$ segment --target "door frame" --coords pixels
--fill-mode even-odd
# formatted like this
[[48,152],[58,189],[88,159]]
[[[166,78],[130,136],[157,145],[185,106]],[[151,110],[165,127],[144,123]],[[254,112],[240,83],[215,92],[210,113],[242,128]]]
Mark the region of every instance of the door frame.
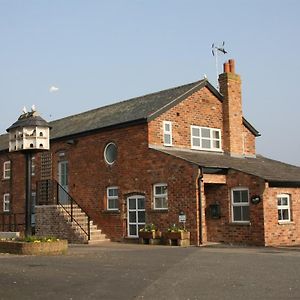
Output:
[[[138,236],[139,225],[145,226],[145,221],[143,222],[139,222],[138,217],[138,212],[140,211],[144,211],[146,214],[145,202],[146,200],[144,195],[137,194],[133,194],[135,195],[128,196],[126,200],[127,208],[127,237],[130,238],[137,238]],[[129,221],[129,212],[135,211],[136,213],[136,222],[134,223]],[[130,209],[129,206],[129,199],[135,199],[136,201],[136,208],[134,209]],[[136,225],[137,233],[136,235],[130,235],[130,225],[134,225],[134,224]],[[144,207],[143,209],[139,209],[138,207],[138,203],[137,199],[143,199],[144,201]]]

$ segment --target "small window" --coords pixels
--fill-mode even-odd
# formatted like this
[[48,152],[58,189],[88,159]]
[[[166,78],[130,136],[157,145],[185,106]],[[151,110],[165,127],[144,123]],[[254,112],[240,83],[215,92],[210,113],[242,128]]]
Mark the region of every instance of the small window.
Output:
[[235,222],[248,222],[250,221],[249,210],[249,192],[247,188],[234,188],[236,189],[232,189],[232,194],[231,192],[232,200],[232,221]]
[[4,161],[3,168],[3,178],[6,179],[10,179],[11,175],[11,163],[10,161],[6,161],[5,163]]
[[290,195],[286,194],[281,194],[277,196],[277,201],[278,217],[278,221],[281,222],[289,222],[291,221],[290,202]]
[[153,186],[154,192],[153,190],[154,200],[154,209],[168,209],[168,191],[167,184],[156,184]]
[[203,127],[195,126],[191,126],[191,148],[194,149],[198,150],[219,151],[221,150],[221,129]]
[[163,124],[163,133],[164,145],[167,146],[172,146],[172,122],[166,121],[164,121]]
[[116,161],[117,155],[117,148],[115,144],[114,143],[111,143],[107,144],[104,150],[104,157],[106,162],[111,165],[112,164]]
[[118,210],[119,208],[118,190],[118,187],[108,187],[107,190],[107,210]]
[[10,194],[4,194],[3,199],[3,212],[9,212],[10,210]]
[[41,137],[43,137],[43,132],[40,132],[39,135]]

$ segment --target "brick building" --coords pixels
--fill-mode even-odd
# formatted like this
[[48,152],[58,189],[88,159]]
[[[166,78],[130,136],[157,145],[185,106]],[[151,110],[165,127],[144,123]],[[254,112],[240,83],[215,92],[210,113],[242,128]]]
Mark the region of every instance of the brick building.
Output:
[[[179,214],[186,214],[186,227],[191,233],[191,241],[194,245],[208,242],[224,242],[260,245],[300,245],[300,168],[256,155],[255,139],[260,133],[242,116],[241,77],[235,73],[234,60],[229,60],[224,66],[224,73],[219,76],[220,93],[205,79],[189,84],[128,100],[51,122],[51,147],[49,152],[38,153],[34,156],[32,180],[33,200],[37,198],[36,214],[33,218],[37,232],[61,233],[69,230],[62,223],[70,223],[69,219],[61,216],[59,202],[69,204],[71,199],[77,202],[76,209],[82,211],[110,240],[136,239],[139,229],[146,223],[154,223],[162,232],[172,224],[178,224]],[[25,183],[24,178],[25,160],[22,154],[8,152],[8,135],[0,135],[0,163],[3,167],[0,194],[3,199],[2,212],[0,216],[0,230],[22,229],[25,205]]]

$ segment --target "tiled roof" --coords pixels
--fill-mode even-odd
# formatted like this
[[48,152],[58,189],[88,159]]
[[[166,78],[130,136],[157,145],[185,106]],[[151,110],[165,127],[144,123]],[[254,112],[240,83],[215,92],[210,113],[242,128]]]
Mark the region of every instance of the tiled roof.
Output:
[[[154,93],[131,99],[95,109],[85,112],[49,122],[49,124],[52,128],[50,134],[52,140],[67,137],[78,134],[89,132],[100,129],[123,124],[129,124],[132,122],[152,120],[156,117],[203,87],[207,87],[221,102],[223,98],[221,94],[206,80],[201,80],[192,83]],[[7,135],[0,135],[0,151],[8,149],[8,139]],[[243,120],[244,124],[255,136],[257,132],[244,118]]]
[[[158,114],[163,112],[171,106],[184,99],[194,92],[206,86],[207,86],[221,99],[222,97],[207,80],[201,80],[196,82],[169,89],[134,98],[81,113],[53,121],[48,123],[52,128],[51,132],[50,132],[52,140],[99,129],[132,122],[139,120],[143,120],[145,121],[149,118],[154,117]],[[0,135],[0,151],[8,148],[8,138],[7,134]]]
[[290,182],[300,184],[300,167],[295,166],[269,159],[260,155],[256,157],[234,157],[221,153],[209,153],[201,151],[191,150],[186,150],[166,148],[153,148],[156,150],[182,159],[203,167],[211,168],[232,169],[236,170],[262,178],[269,182]]

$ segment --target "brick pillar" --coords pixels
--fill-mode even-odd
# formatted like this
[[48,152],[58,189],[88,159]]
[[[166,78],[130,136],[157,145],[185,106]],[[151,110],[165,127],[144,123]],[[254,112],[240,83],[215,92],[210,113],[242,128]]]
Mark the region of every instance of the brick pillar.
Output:
[[223,148],[225,152],[233,156],[240,156],[244,154],[244,145],[243,128],[242,109],[241,86],[241,80],[239,75],[235,73],[235,65],[234,60],[230,60],[224,64],[224,73],[220,74],[219,79],[220,93],[224,96],[223,105],[223,138],[222,140],[223,144]]

